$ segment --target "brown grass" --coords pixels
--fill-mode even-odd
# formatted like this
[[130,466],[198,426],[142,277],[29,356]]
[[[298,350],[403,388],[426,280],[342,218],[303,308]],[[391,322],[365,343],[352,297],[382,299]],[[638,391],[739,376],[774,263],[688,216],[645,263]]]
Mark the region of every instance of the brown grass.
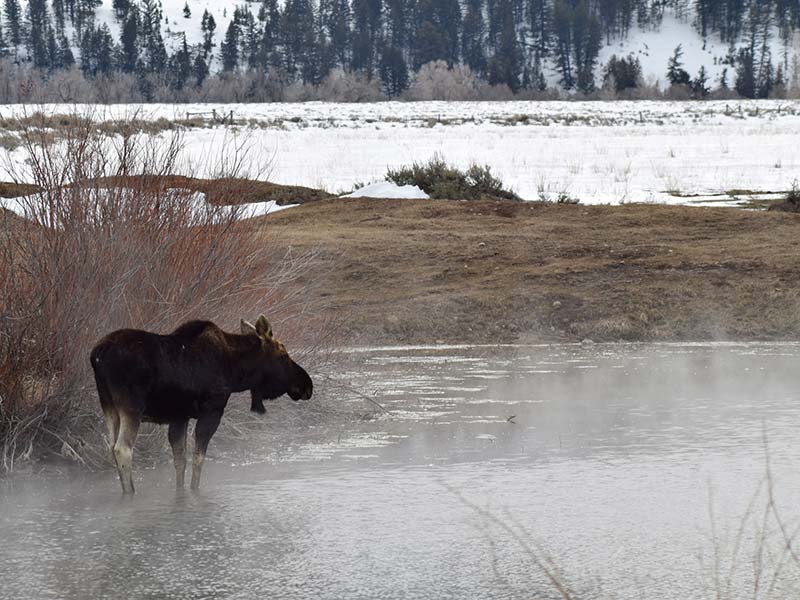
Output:
[[796,215],[717,208],[676,207],[652,205],[590,206],[529,203],[341,199],[310,204],[266,217],[270,233],[299,247],[320,246],[328,250],[318,268],[332,275],[321,291],[333,312],[349,311],[349,329],[365,343],[496,342],[606,340],[779,340],[800,338],[800,248],[796,243],[800,222]]
[[[284,185],[238,177],[231,177],[216,179],[207,179],[177,175],[149,175],[117,175],[82,181],[77,184],[83,187],[146,189],[163,192],[171,190],[185,190],[205,193],[208,202],[217,205],[235,205],[255,202],[276,201],[279,205],[296,204],[334,197],[322,190],[300,186]],[[26,183],[0,182],[0,197],[11,198],[29,195],[41,190],[38,185]],[[71,182],[67,187],[77,185]]]

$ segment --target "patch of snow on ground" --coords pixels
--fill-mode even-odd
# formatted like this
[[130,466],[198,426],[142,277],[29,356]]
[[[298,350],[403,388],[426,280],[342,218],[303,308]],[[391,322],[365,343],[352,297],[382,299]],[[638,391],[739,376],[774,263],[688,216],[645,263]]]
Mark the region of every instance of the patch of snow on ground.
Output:
[[[41,210],[44,201],[40,200],[35,195],[12,198],[0,198],[0,208],[8,210],[22,217],[46,224],[50,224],[45,211]],[[279,205],[276,201],[259,202],[247,203],[229,207],[222,207],[220,216],[234,214],[238,220],[254,218],[274,213],[286,209],[298,206],[298,204]],[[206,203],[204,194],[200,192],[193,192],[186,197],[191,204],[193,213],[200,216],[204,215],[210,210],[218,210]]]
[[361,198],[359,197],[376,198],[415,199],[429,199],[428,195],[418,187],[413,185],[406,185],[400,186],[392,182],[384,181],[367,185],[343,197]]

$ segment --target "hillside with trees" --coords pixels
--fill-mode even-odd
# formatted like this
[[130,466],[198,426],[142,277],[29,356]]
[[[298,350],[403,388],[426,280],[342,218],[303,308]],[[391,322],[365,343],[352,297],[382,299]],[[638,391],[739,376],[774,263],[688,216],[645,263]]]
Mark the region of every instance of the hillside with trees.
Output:
[[[545,98],[568,95],[580,97],[740,97],[755,98],[787,95],[798,88],[797,40],[800,29],[799,0],[299,0],[220,3],[222,14],[192,0],[136,0],[113,0],[110,7],[95,0],[2,0],[0,19],[0,101],[258,101],[323,99],[357,101],[391,98],[424,99],[501,99],[510,97]],[[634,32],[658,32],[665,17],[688,25],[698,39],[725,49],[695,73],[684,69],[684,50],[677,40],[668,62],[661,67],[660,83],[645,80],[639,55],[631,52],[600,60],[602,48],[621,44]]]

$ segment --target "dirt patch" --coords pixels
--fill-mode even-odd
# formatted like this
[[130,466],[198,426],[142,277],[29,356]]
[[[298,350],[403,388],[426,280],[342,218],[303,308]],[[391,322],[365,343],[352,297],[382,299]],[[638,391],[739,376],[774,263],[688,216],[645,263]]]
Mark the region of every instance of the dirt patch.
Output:
[[0,197],[11,198],[19,197],[29,195],[39,191],[39,187],[32,184],[8,182],[0,182]]
[[[334,197],[321,190],[299,186],[282,185],[269,182],[237,178],[229,178],[212,180],[174,175],[163,176],[147,175],[145,176],[126,176],[108,177],[88,182],[88,185],[99,185],[103,187],[127,187],[135,189],[159,189],[181,188],[204,193],[208,202],[219,205],[233,205],[255,202],[276,201],[278,205],[297,204]],[[40,191],[36,185],[22,183],[0,182],[0,196],[9,198],[27,195]]]
[[716,340],[797,339],[800,335],[800,248],[795,244],[800,225],[797,215],[718,208],[630,205],[616,207],[473,201],[338,199],[317,202],[266,217],[261,223],[271,237],[299,247],[324,247],[323,259],[310,276],[325,281],[318,291],[334,317],[345,318],[350,335],[361,343],[491,342],[606,340]]

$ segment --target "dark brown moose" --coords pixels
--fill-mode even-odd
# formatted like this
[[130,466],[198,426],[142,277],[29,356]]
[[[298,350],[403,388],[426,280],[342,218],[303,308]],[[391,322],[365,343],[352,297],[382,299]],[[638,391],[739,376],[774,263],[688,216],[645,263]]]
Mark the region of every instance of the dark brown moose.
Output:
[[241,334],[226,333],[209,321],[189,321],[166,336],[140,330],[122,329],[109,334],[96,345],[90,355],[101,406],[107,423],[109,439],[124,494],[133,494],[132,462],[133,450],[140,423],[144,421],[169,425],[168,436],[173,452],[178,488],[183,487],[184,481],[187,428],[189,419],[196,419],[194,452],[191,488],[198,489],[202,466],[208,445],[219,424],[231,393],[251,390],[251,411],[264,414],[264,400],[287,394],[295,401],[312,397],[313,383],[307,372],[292,360],[281,342],[274,338],[268,321],[262,314],[254,325],[241,320]]

